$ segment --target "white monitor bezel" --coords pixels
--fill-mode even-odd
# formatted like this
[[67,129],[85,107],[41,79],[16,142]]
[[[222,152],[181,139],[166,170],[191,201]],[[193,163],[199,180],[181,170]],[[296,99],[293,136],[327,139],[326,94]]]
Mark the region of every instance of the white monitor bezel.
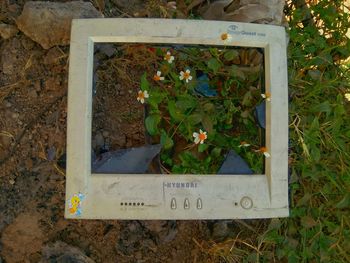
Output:
[[[285,217],[289,215],[288,200],[288,96],[287,73],[286,38],[285,29],[277,26],[216,21],[157,19],[112,18],[114,19],[74,19],[72,25],[70,52],[68,103],[66,188],[66,218],[100,219],[212,219]],[[95,43],[151,43],[219,46],[256,47],[264,49],[265,60],[265,90],[271,94],[271,101],[266,104],[266,147],[272,157],[265,159],[265,174],[255,175],[177,175],[142,174],[138,175],[116,174],[91,174],[91,132],[92,110],[93,56]],[[84,194],[84,199],[81,204],[81,215],[69,213],[69,202],[71,197],[79,193]],[[220,37],[222,33],[229,33],[232,37],[232,42],[224,43]],[[197,186],[186,188],[176,188],[177,183],[186,185],[186,182]],[[170,200],[177,200],[177,209],[170,209]],[[203,202],[203,207],[195,209],[196,200]],[[183,207],[182,201],[191,202],[191,208]],[[169,183],[174,183],[174,188],[168,188]],[[253,204],[246,204],[247,199]]]

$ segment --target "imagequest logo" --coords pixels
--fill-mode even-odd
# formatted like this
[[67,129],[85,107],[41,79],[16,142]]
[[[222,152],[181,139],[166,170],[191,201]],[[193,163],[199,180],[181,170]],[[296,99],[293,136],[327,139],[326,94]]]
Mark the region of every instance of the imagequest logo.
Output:
[[254,36],[258,36],[265,37],[266,35],[267,34],[253,31],[239,30],[239,27],[236,25],[230,25],[227,30],[228,33],[232,35],[243,35]]

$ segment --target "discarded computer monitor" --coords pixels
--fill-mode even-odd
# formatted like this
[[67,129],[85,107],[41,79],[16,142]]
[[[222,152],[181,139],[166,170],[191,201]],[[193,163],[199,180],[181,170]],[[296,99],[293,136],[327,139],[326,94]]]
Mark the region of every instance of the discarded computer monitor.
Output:
[[[87,219],[233,219],[283,217],[289,215],[288,200],[288,102],[286,40],[284,27],[230,22],[150,19],[73,19],[71,38],[68,104],[66,196],[66,218]],[[263,102],[256,106],[256,113],[259,124],[263,129],[264,144],[261,148],[263,156],[263,171],[254,175],[241,157],[232,150],[222,153],[224,161],[216,174],[183,174],[167,172],[155,173],[144,172],[152,159],[159,154],[164,144],[153,144],[127,149],[122,149],[105,153],[96,158],[92,146],[93,99],[96,94],[94,82],[94,50],[97,43],[113,43],[119,45],[146,45],[153,50],[158,47],[166,54],[169,47],[173,49],[199,46],[203,49],[213,47],[221,50],[240,47],[261,49],[263,56]],[[192,87],[197,96],[206,97],[215,96],[215,91],[209,88],[209,76],[198,70],[194,78],[205,84]],[[180,80],[186,80],[187,72],[185,68],[180,75]],[[195,140],[199,141],[199,132],[193,134]]]

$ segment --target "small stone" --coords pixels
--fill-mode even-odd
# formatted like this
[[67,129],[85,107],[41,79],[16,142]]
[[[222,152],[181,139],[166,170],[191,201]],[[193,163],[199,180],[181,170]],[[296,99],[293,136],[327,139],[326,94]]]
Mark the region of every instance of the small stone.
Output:
[[95,135],[95,141],[96,147],[103,147],[104,145],[104,139],[103,135],[99,132]]
[[19,12],[20,10],[20,9],[19,5],[13,4],[8,6],[8,11],[15,14]]
[[2,23],[0,23],[0,36],[5,39],[8,39],[14,36],[18,33],[18,30],[16,26],[6,24]]
[[105,44],[99,44],[98,47],[99,51],[109,57],[111,57],[115,54],[116,50],[116,49],[113,44],[107,44],[103,43]]
[[12,105],[10,102],[6,101],[5,103],[5,107],[10,108]]
[[58,241],[53,244],[46,245],[43,249],[42,252],[42,258],[40,262],[40,263],[53,262],[71,262],[88,263],[92,263],[96,262],[94,261],[89,257],[84,254],[81,250],[77,248],[60,241]]
[[25,3],[22,13],[16,21],[18,28],[26,35],[33,40],[41,45],[44,49],[48,49],[56,45],[68,45],[70,40],[71,21],[75,18],[91,18],[104,17],[90,2],[76,1],[62,3],[58,2],[29,1]]
[[229,232],[228,221],[219,221],[214,224],[213,229],[212,236],[214,240],[222,240],[226,238],[229,234]]
[[144,221],[143,223],[144,227],[145,227],[149,230],[153,232],[158,233],[164,230],[164,229],[166,225],[167,221],[161,220],[151,220],[149,221]]
[[12,186],[13,185],[15,184],[15,180],[11,179],[10,178],[9,182]]

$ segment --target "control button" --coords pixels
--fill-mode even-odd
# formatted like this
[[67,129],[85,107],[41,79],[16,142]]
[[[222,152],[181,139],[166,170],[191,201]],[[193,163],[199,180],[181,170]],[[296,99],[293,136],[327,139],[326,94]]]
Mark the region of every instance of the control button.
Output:
[[197,209],[202,209],[202,202],[201,198],[198,198],[197,201]]
[[176,203],[176,199],[174,198],[171,199],[171,204],[170,205],[171,209],[176,209],[177,207]]
[[189,209],[190,208],[190,204],[188,199],[186,198],[184,201],[184,209]]
[[240,206],[241,204],[242,208],[247,209],[251,209],[253,205],[253,202],[251,198],[247,196],[246,196],[242,197],[242,198],[240,202]]

